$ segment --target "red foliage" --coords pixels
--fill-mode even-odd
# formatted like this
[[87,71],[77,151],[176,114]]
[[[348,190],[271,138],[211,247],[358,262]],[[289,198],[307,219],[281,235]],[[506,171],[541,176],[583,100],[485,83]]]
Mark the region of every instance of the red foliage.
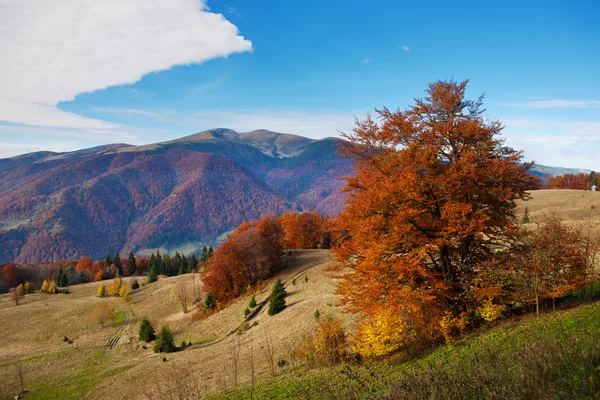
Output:
[[266,217],[252,223],[243,223],[216,251],[210,260],[202,276],[206,291],[211,292],[219,302],[223,302],[234,298],[242,294],[244,290],[258,281],[266,278],[281,267],[281,259],[283,235],[283,231],[279,222],[276,217]]
[[551,189],[565,189],[586,190],[590,190],[590,184],[589,175],[581,173],[579,174],[566,174],[554,177],[549,177],[549,185]]
[[284,239],[284,248],[289,249],[305,249],[328,248],[330,239],[326,228],[327,218],[321,215],[316,211],[311,212],[299,213],[292,213],[284,214],[279,218],[285,234]]

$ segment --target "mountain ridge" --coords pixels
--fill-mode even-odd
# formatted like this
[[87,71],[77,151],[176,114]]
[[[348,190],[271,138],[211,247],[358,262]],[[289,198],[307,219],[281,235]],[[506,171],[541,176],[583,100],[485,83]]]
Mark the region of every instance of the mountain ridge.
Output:
[[[343,185],[343,177],[351,173],[353,162],[336,154],[338,139],[316,140],[264,130],[241,133],[220,129],[202,132],[172,141],[140,146],[117,144],[65,153],[47,153],[21,156],[24,164],[0,172],[0,262],[14,261],[24,263],[88,256],[103,258],[107,252],[141,252],[151,248],[176,248],[191,242],[216,244],[219,236],[245,221],[259,218],[263,215],[314,209],[327,214],[335,214],[342,208],[343,196],[339,191]],[[0,165],[8,165],[6,160],[0,160]]]

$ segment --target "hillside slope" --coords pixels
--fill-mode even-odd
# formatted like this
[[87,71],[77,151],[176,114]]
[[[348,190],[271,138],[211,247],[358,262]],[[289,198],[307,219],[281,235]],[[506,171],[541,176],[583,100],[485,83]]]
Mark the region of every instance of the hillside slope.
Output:
[[239,134],[228,129],[215,129],[172,141],[142,146],[110,145],[68,153],[37,153],[0,161],[0,191],[0,262],[29,263],[87,256],[102,258],[108,253],[134,251],[148,253],[151,248],[173,249],[185,247],[188,252],[199,248],[206,243],[216,244],[219,236],[233,229],[245,220],[256,219],[265,214],[279,214],[295,210],[317,210],[326,214],[335,214],[341,210],[344,196],[339,193],[344,184],[342,178],[352,172],[352,161],[336,155],[337,141],[332,139],[316,140],[263,130]]
[[[15,307],[8,295],[0,295],[0,318],[3,322],[3,340],[0,347],[0,398],[10,398],[20,386],[14,372],[14,364],[24,364],[27,386],[30,392],[26,398],[49,398],[51,394],[60,399],[80,398],[95,399],[115,398],[131,399],[160,398],[158,388],[170,386],[175,371],[199,382],[202,393],[229,387],[233,378],[229,361],[231,340],[240,340],[238,382],[250,380],[251,370],[247,361],[249,356],[254,356],[256,374],[268,374],[269,368],[263,353],[268,339],[272,344],[274,360],[285,359],[291,362],[288,345],[298,343],[304,335],[312,332],[316,324],[314,313],[318,309],[323,317],[330,316],[342,318],[347,328],[351,328],[354,317],[339,307],[334,292],[336,281],[328,275],[327,268],[332,264],[327,250],[298,250],[284,257],[285,268],[276,276],[270,279],[255,297],[259,303],[267,299],[275,278],[282,279],[289,294],[286,309],[274,316],[268,316],[265,306],[247,324],[242,335],[230,335],[245,324],[244,312],[250,296],[243,297],[209,318],[193,322],[192,317],[197,308],[190,303],[190,313],[183,314],[180,306],[171,300],[171,293],[180,281],[186,283],[191,297],[193,292],[193,280],[198,281],[198,276],[188,275],[168,278],[162,277],[155,283],[143,286],[132,292],[132,302],[126,303],[117,297],[101,298],[95,297],[99,282],[73,286],[69,295],[50,295],[39,293],[25,296],[21,305]],[[136,339],[138,324],[143,316],[148,316],[156,330],[166,324],[173,330],[178,346],[183,340],[194,343],[182,351],[166,355],[168,362],[161,362],[162,355],[155,354]],[[94,307],[103,303],[109,304],[120,317],[102,327],[90,319]],[[64,335],[73,341],[73,346],[63,341]],[[146,278],[138,278],[142,285]]]

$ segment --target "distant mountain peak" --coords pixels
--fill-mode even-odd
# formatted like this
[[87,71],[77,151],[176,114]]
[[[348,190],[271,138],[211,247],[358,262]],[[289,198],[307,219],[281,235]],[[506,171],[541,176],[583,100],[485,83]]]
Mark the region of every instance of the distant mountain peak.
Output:
[[229,139],[230,138],[234,138],[238,136],[237,132],[233,130],[225,128],[218,128],[208,131],[210,132],[216,137]]

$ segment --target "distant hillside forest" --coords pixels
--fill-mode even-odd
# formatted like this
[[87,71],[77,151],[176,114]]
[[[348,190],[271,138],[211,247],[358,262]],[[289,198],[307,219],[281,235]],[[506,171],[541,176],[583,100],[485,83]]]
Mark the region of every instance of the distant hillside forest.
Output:
[[[329,248],[331,240],[329,230],[329,218],[314,211],[303,213],[288,213],[278,217],[266,217],[257,222],[241,224],[238,228],[218,250],[213,260],[213,246],[204,246],[198,257],[193,254],[184,255],[177,252],[173,255],[157,251],[149,257],[136,257],[131,251],[125,259],[117,252],[112,256],[108,253],[104,259],[98,260],[85,256],[77,260],[49,261],[24,265],[10,263],[0,264],[0,293],[5,293],[20,286],[26,286],[32,290],[42,289],[45,280],[54,286],[57,291],[70,285],[130,276],[143,276],[148,275],[151,282],[157,279],[159,275],[173,276],[196,272],[203,272],[207,282],[207,287],[217,295],[219,300],[230,299],[240,294],[245,287],[269,276],[280,268],[283,249],[311,248]],[[261,271],[254,274],[244,272],[243,276],[251,278],[239,280],[240,272],[249,268],[256,269],[259,264]],[[233,275],[238,276],[238,281],[233,282]]]
[[343,177],[352,173],[352,161],[336,155],[339,139],[310,140],[299,136],[260,131],[238,134],[230,130],[217,129],[170,142],[146,146],[118,146],[74,154],[41,154],[41,158],[25,157],[11,163],[0,161],[0,167],[6,168],[0,175],[0,262],[33,263],[79,258],[86,255],[99,260],[109,251],[130,252],[148,254],[154,249],[176,250],[183,248],[198,255],[203,244],[218,245],[218,237],[231,231],[244,222],[255,220],[264,215],[279,215],[293,211],[316,210],[325,215],[337,215],[343,204]]

